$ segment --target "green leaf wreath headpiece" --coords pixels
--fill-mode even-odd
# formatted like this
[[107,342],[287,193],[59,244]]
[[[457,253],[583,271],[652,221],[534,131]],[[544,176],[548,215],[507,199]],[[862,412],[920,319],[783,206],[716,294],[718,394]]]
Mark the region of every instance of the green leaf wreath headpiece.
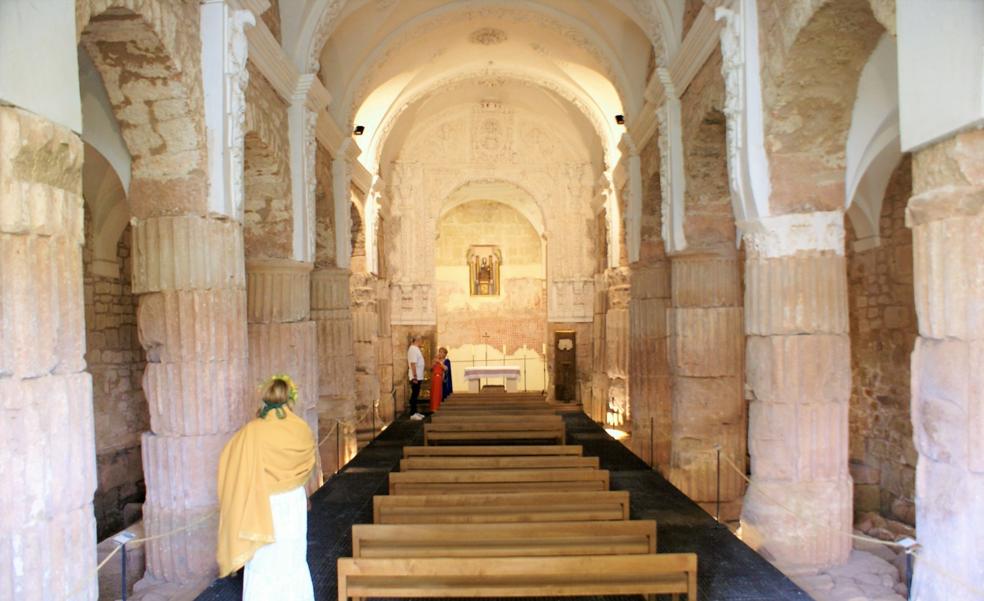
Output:
[[259,410],[258,416],[264,419],[269,411],[274,410],[279,419],[284,419],[286,414],[283,408],[285,404],[292,407],[296,402],[298,394],[298,388],[292,379],[287,374],[275,374],[269,378],[261,385],[260,389],[261,393],[266,390],[277,380],[283,381],[288,386],[288,398],[286,402],[271,402],[264,399],[264,406]]

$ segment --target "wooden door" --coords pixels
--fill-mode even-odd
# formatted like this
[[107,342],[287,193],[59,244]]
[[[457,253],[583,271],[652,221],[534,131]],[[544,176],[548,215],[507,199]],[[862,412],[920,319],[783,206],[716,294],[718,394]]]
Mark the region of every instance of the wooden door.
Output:
[[556,331],[554,337],[554,374],[555,396],[556,401],[573,402],[577,401],[576,342],[576,333],[572,331]]

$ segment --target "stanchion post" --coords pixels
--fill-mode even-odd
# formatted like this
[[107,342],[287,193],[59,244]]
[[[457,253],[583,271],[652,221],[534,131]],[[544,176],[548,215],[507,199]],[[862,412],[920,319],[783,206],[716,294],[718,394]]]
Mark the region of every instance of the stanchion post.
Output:
[[340,465],[341,456],[340,435],[341,425],[340,421],[336,420],[336,473],[340,472],[341,463]]
[[716,513],[715,517],[716,521],[720,522],[720,490],[721,468],[721,448],[717,444],[716,451]]
[[913,565],[913,555],[906,548],[906,562],[905,566],[906,570],[905,577],[905,581],[907,589],[907,593],[906,597],[908,601],[912,601],[912,587]]
[[127,601],[127,562],[126,543],[124,542],[120,544],[121,564],[121,597],[122,601]]

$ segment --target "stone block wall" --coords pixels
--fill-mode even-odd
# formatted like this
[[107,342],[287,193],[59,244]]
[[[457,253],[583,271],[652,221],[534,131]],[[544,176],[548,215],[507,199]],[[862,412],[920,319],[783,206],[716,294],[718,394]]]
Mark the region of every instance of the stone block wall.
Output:
[[86,364],[93,381],[93,395],[98,485],[94,500],[98,539],[103,538],[127,526],[138,516],[138,512],[124,513],[126,505],[144,501],[144,487],[140,448],[140,433],[149,429],[149,411],[142,387],[142,377],[146,361],[137,336],[136,313],[136,298],[132,293],[130,283],[130,228],[125,230],[118,244],[119,274],[116,278],[91,272],[91,253],[92,237],[89,214],[86,210],[86,246],[83,251],[86,334]]
[[852,386],[850,412],[850,454],[855,485],[855,511],[879,511],[887,516],[912,524],[914,520],[915,475],[917,454],[913,441],[910,405],[910,358],[917,333],[913,280],[912,232],[905,225],[905,208],[911,193],[911,160],[906,157],[896,169],[886,190],[879,222],[880,246],[860,251],[853,250],[854,232],[849,228],[847,233],[850,315],[852,338]]

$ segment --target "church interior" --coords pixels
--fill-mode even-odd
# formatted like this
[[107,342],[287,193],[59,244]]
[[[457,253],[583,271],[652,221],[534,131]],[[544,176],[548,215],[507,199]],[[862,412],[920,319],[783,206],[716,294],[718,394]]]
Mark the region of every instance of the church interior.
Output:
[[[440,346],[448,349],[455,396],[538,398],[559,410],[587,449],[598,436],[648,481],[679,491],[736,535],[725,543],[765,559],[798,599],[962,601],[984,600],[984,55],[984,3],[979,0],[37,0],[0,0],[0,476],[0,599],[92,601],[122,597],[152,601],[195,599],[215,581],[216,471],[224,443],[257,412],[257,387],[272,374],[290,374],[300,389],[296,409],[318,440],[318,463],[307,486],[314,507],[375,469],[358,463],[424,431],[408,419],[407,346],[418,336],[428,366]],[[699,599],[774,599],[739,595],[742,583],[703,576]],[[118,553],[121,530],[141,541]],[[334,575],[317,594],[334,599]]]

